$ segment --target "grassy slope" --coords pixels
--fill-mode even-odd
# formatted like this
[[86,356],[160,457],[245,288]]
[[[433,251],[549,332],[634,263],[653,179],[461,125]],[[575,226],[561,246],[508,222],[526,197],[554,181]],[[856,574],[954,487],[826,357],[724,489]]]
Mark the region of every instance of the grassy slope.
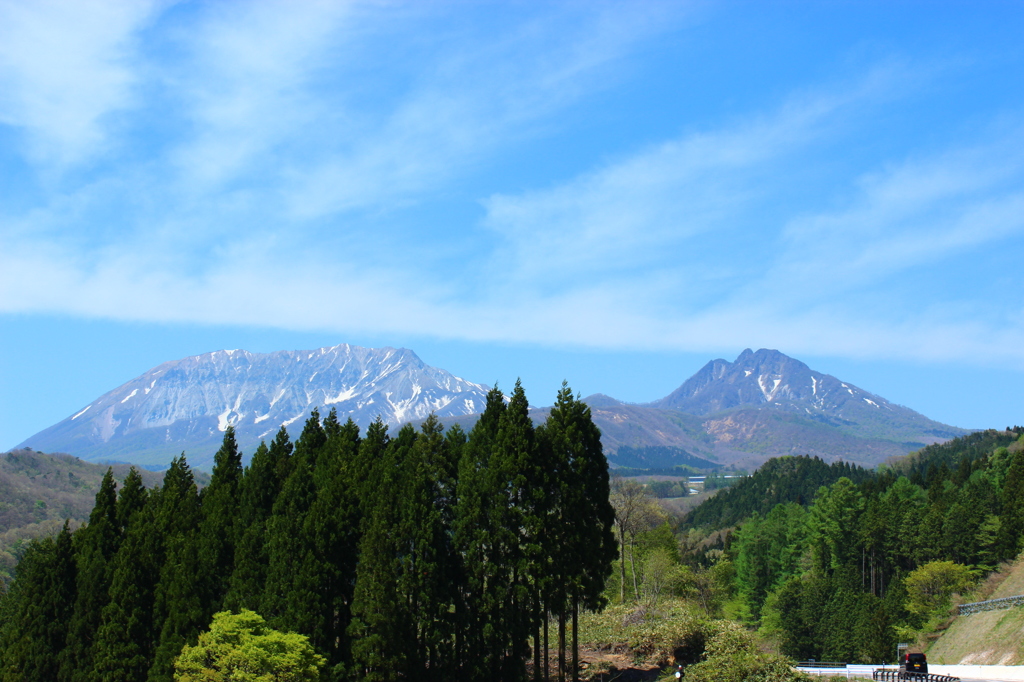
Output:
[[[1008,609],[956,617],[950,626],[927,650],[929,661],[936,664],[959,664],[1014,665],[1024,664],[1024,607]],[[1024,594],[1024,558],[1023,554],[1014,565],[1006,570],[1002,580],[991,594],[980,598],[995,599]]]

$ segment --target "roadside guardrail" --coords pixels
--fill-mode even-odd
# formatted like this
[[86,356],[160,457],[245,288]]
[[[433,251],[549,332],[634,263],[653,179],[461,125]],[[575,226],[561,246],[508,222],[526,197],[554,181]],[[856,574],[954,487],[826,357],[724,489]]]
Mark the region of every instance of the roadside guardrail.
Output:
[[797,662],[796,667],[807,668],[843,668],[847,666],[846,662],[809,661]]
[[965,604],[958,606],[958,615],[969,615],[976,613],[987,611],[1010,608],[1018,606],[1024,606],[1024,595],[1008,597]]
[[920,673],[914,672],[905,672],[897,670],[887,669],[877,669],[872,674],[872,680],[890,682],[959,682],[960,678],[942,675]]

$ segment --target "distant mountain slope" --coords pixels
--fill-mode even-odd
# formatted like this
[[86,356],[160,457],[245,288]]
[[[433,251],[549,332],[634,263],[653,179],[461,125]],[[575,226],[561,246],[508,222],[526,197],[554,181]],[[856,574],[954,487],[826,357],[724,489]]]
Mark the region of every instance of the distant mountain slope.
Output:
[[369,349],[345,344],[327,348],[259,354],[241,350],[219,351],[165,363],[98,398],[72,416],[26,440],[21,447],[67,452],[86,459],[121,460],[144,464],[165,465],[184,450],[193,466],[205,466],[217,449],[227,426],[234,425],[241,449],[250,454],[261,439],[270,439],[282,425],[296,434],[313,408],[337,409],[341,421],[350,417],[364,428],[379,416],[387,423],[396,424],[425,418],[432,412],[442,418],[482,411],[488,389],[427,365],[409,349]]
[[759,409],[768,408],[794,413],[857,437],[880,439],[902,443],[927,444],[946,440],[965,434],[965,430],[938,423],[916,412],[826,374],[812,370],[805,364],[775,350],[763,349],[754,352],[747,348],[733,363],[719,358],[710,362],[667,397],[650,404],[653,408],[672,409],[701,416],[718,415],[726,411],[754,407]]
[[[27,540],[58,531],[66,519],[70,519],[73,527],[87,520],[108,465],[91,464],[69,455],[53,455],[27,450],[15,450],[0,456],[0,580],[10,580],[19,547]],[[160,484],[163,474],[140,470],[145,485],[150,488]],[[122,482],[129,470],[129,465],[113,466],[115,478]]]

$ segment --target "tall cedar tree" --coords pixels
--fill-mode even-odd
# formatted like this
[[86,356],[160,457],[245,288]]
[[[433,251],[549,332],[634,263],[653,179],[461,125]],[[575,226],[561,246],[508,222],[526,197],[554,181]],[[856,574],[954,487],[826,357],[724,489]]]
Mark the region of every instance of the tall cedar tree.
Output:
[[489,603],[490,611],[498,616],[492,623],[495,627],[491,645],[500,656],[499,668],[493,672],[498,679],[513,681],[525,678],[525,661],[529,651],[528,640],[533,629],[532,616],[534,607],[533,582],[539,575],[538,561],[539,513],[534,493],[542,488],[543,480],[535,431],[529,412],[529,404],[521,383],[517,380],[507,407],[501,417],[489,471],[489,487],[492,492],[490,511],[490,524],[494,532],[489,559],[498,567],[496,581],[488,591],[485,603]]
[[221,447],[214,457],[214,463],[210,484],[202,491],[201,500],[202,519],[198,532],[198,552],[201,569],[200,589],[205,613],[203,623],[207,623],[215,612],[220,611],[233,571],[239,503],[239,488],[243,472],[242,463],[242,454],[238,449],[233,425],[226,428]]
[[31,542],[15,570],[15,580],[3,602],[3,629],[0,633],[3,655],[0,664],[0,679],[4,682],[49,682],[58,679],[59,653],[63,648],[68,635],[68,625],[75,602],[76,568],[71,535],[66,522],[61,532],[55,537],[48,537]]
[[305,529],[306,518],[315,499],[313,470],[326,436],[321,425],[318,410],[313,410],[294,449],[289,474],[275,502],[267,527],[267,551],[268,557],[267,578],[261,602],[268,622],[274,627],[312,636],[322,625],[322,613],[319,607],[317,590],[322,568],[316,560],[311,541]]
[[368,430],[361,447],[379,458],[371,473],[372,484],[365,489],[372,496],[360,546],[350,630],[352,641],[352,653],[356,675],[367,682],[386,682],[410,676],[410,648],[415,634],[407,606],[400,595],[401,556],[405,549],[396,529],[401,525],[402,471],[416,438],[415,431],[407,424],[392,441],[387,438],[387,427],[378,419]]
[[[148,506],[125,517],[128,527],[126,536],[115,558],[109,603],[102,610],[102,621],[94,647],[94,671],[97,679],[113,682],[131,682],[144,679],[151,664],[155,639],[152,619],[157,575],[159,567],[155,562],[152,528],[153,506]],[[129,489],[126,483],[119,501],[126,501],[126,507],[145,500],[144,496],[125,494]],[[136,488],[133,492],[144,492],[143,488]]]
[[92,648],[100,623],[102,609],[108,603],[108,594],[113,571],[112,561],[120,544],[120,524],[118,520],[116,486],[112,469],[108,468],[96,496],[96,502],[87,524],[73,535],[77,568],[77,581],[74,607],[68,627],[68,639],[59,654],[61,661],[59,679],[63,682],[99,682],[93,674]]
[[156,562],[160,565],[159,580],[155,591],[153,620],[156,649],[147,678],[150,682],[171,682],[173,678],[173,661],[187,641],[195,641],[201,628],[205,627],[204,605],[200,599],[197,584],[201,567],[196,550],[196,530],[201,518],[199,495],[193,474],[183,454],[173,460],[164,477],[162,488],[153,496],[154,520],[152,531],[158,540],[159,554]]
[[549,466],[557,477],[556,507],[545,525],[550,531],[547,547],[558,554],[551,569],[556,577],[549,595],[554,611],[559,615],[560,633],[560,650],[564,648],[565,616],[571,615],[573,622],[572,664],[571,668],[574,680],[578,673],[577,617],[580,608],[597,609],[604,607],[603,591],[618,552],[613,530],[615,514],[609,499],[610,490],[607,461],[603,453],[599,430],[593,422],[590,408],[573,394],[564,382],[543,429],[543,440],[549,450]]
[[286,429],[282,427],[268,448],[264,442],[260,444],[244,472],[240,485],[238,524],[240,529],[235,550],[234,568],[228,593],[225,599],[225,607],[237,612],[244,608],[262,612],[261,599],[266,579],[267,557],[266,538],[267,524],[284,479],[279,475],[285,468],[284,463],[291,457],[292,447]]
[[494,502],[494,477],[492,473],[492,454],[497,439],[499,424],[506,407],[503,393],[495,386],[487,393],[486,406],[470,433],[459,462],[459,480],[454,522],[454,540],[465,573],[459,600],[460,657],[464,679],[478,679],[492,675],[499,668],[498,649],[492,647],[498,614],[492,612],[493,602],[487,599],[488,592],[498,581],[489,559],[495,537],[490,509]]
[[450,536],[456,492],[457,452],[452,452],[443,434],[443,426],[433,414],[424,422],[411,450],[409,459],[403,468],[405,481],[401,498],[402,509],[399,534],[405,540],[407,552],[401,558],[400,592],[405,596],[416,631],[415,663],[419,680],[450,680],[456,673],[455,638],[455,611],[458,571],[456,555]]
[[316,583],[319,624],[311,635],[311,641],[328,660],[327,675],[337,677],[350,661],[349,644],[346,632],[351,618],[351,603],[358,547],[359,503],[351,477],[360,442],[359,429],[351,419],[341,425],[333,408],[323,423],[324,439],[313,474],[315,499],[304,522],[303,534],[311,544],[313,563],[319,576]]

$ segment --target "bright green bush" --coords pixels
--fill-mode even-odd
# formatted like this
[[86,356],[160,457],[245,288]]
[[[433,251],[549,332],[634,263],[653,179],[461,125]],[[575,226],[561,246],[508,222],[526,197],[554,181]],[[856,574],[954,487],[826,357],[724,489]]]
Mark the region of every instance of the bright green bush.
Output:
[[175,664],[175,682],[316,682],[319,678],[319,670],[326,660],[315,652],[305,636],[293,633],[283,633],[268,627],[262,617],[252,611],[244,610],[239,614],[221,612],[214,615],[210,630],[201,634],[196,646],[185,646]]

